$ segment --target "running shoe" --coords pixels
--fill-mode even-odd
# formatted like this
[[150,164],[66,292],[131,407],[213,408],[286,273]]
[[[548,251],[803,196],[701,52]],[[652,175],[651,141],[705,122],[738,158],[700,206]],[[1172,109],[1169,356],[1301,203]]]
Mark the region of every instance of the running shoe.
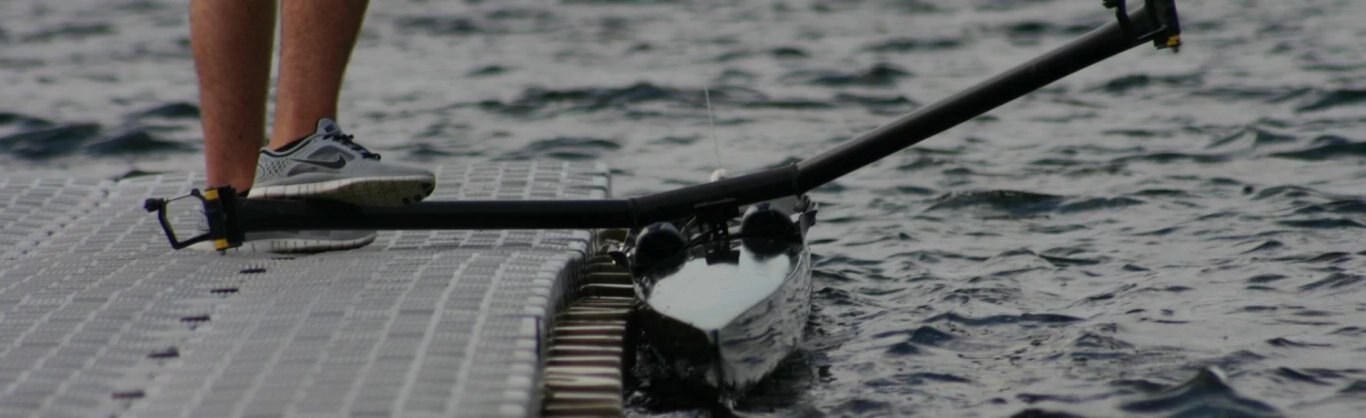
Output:
[[379,155],[352,141],[353,136],[345,134],[331,119],[320,119],[315,133],[280,150],[263,148],[260,152],[254,184],[249,193],[248,198],[301,199],[326,199],[367,206],[399,206],[418,202],[430,195],[435,185],[435,175],[430,171],[381,162]]

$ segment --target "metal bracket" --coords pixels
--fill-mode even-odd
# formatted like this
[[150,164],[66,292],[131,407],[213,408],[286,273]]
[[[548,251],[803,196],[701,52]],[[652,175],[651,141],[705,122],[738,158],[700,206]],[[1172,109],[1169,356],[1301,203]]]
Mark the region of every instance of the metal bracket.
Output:
[[[236,192],[230,187],[224,186],[206,189],[202,192],[196,188],[188,194],[167,199],[153,198],[145,200],[143,208],[149,212],[155,212],[166,237],[174,249],[179,250],[201,242],[212,242],[216,250],[225,250],[240,245],[245,235],[236,224]],[[204,232],[181,240],[168,218],[168,207],[171,202],[192,197],[200,201],[208,229]]]
[[1174,0],[1144,0],[1145,5],[1143,10],[1153,29],[1147,33],[1135,34],[1133,29],[1135,25],[1128,13],[1126,0],[1102,0],[1102,5],[1108,9],[1115,9],[1116,18],[1123,31],[1132,38],[1142,42],[1151,40],[1157,49],[1164,49],[1168,48],[1178,51],[1181,44],[1179,21]]

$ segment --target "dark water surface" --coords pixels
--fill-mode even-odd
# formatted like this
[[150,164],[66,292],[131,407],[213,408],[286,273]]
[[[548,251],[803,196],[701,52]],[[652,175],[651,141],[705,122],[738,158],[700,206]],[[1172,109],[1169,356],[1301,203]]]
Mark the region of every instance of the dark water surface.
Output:
[[[818,190],[823,222],[815,228],[816,309],[804,350],[740,409],[757,414],[859,416],[1361,416],[1366,398],[1366,147],[1366,2],[1351,0],[1180,0],[1187,45],[1178,56],[1140,47]],[[718,162],[703,91],[711,93],[722,166],[736,172],[800,159],[1049,49],[1109,19],[1097,0],[640,1],[386,1],[373,3],[343,96],[342,125],[389,159],[414,162],[543,159],[603,160],[613,167],[616,194],[633,195],[703,180]],[[6,172],[109,178],[201,168],[196,98],[183,2],[152,0],[0,1],[0,161]],[[634,414],[668,416],[706,415],[711,407],[636,394]]]

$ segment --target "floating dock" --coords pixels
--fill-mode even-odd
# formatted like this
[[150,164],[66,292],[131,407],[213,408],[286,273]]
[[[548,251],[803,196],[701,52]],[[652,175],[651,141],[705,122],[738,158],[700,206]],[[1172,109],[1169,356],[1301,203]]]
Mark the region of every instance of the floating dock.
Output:
[[[142,209],[143,199],[179,195],[204,184],[200,176],[185,174],[142,177],[118,181],[0,176],[0,416],[274,417],[279,416],[530,416],[541,412],[544,368],[554,315],[565,307],[596,244],[590,231],[387,231],[363,249],[307,255],[171,250],[153,216]],[[608,173],[602,165],[556,162],[436,166],[438,185],[432,200],[602,198],[609,195]]]

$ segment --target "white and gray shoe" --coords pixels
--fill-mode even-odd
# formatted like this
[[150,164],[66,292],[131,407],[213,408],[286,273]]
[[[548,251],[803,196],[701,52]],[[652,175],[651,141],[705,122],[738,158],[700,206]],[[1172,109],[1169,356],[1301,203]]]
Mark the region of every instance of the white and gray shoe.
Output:
[[263,148],[260,152],[254,185],[249,192],[248,198],[309,199],[324,199],[369,206],[398,206],[418,202],[430,195],[435,186],[435,176],[431,171],[380,162],[379,154],[370,151],[352,141],[352,136],[343,133],[333,120],[324,118],[319,121],[315,133],[278,151]]

